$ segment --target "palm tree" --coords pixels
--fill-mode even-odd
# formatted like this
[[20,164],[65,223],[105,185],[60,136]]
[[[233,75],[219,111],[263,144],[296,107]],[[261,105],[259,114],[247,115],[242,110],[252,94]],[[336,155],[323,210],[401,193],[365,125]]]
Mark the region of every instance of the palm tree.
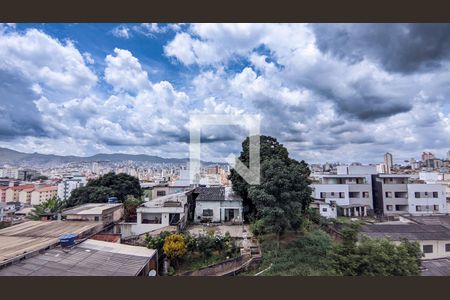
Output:
[[51,219],[55,219],[55,215],[60,212],[62,211],[62,210],[65,206],[65,202],[60,200],[56,197],[53,197],[42,203],[37,205],[33,205],[33,208],[29,216],[32,220],[40,220],[43,215],[53,215]]

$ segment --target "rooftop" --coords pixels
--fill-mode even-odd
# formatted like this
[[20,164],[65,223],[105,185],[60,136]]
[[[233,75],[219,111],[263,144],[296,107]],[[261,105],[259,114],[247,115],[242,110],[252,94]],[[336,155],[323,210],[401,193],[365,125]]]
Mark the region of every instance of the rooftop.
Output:
[[450,215],[434,215],[430,216],[403,216],[406,218],[410,220],[419,224],[428,225],[441,225],[445,226],[450,227]]
[[427,260],[423,260],[422,263],[422,269],[423,267],[421,274],[423,276],[450,276],[450,259],[448,258],[443,258],[441,259]]
[[41,254],[26,259],[6,267],[0,270],[0,276],[136,276],[146,266],[149,261],[155,254],[156,250],[140,247],[94,240],[89,239],[68,250],[58,247],[48,250]]
[[372,238],[388,238],[392,240],[398,241],[402,239],[415,240],[450,240],[450,231],[445,226],[439,225],[406,224],[372,224],[370,225],[364,225],[362,228],[362,233]]
[[87,203],[89,204],[85,204],[72,208],[73,209],[64,210],[61,215],[100,215],[106,210],[108,210],[114,208],[118,208],[122,206],[123,205],[119,203],[114,204],[106,203]]
[[41,250],[58,243],[60,235],[72,233],[78,234],[81,237],[89,236],[91,234],[96,233],[103,229],[103,225],[99,222],[55,221],[29,221],[6,228],[0,230],[0,265],[21,257],[32,252]]
[[239,196],[235,194],[231,187],[197,187],[194,192],[199,194],[198,195],[196,199],[196,201],[215,201],[238,200],[238,201],[242,199]]

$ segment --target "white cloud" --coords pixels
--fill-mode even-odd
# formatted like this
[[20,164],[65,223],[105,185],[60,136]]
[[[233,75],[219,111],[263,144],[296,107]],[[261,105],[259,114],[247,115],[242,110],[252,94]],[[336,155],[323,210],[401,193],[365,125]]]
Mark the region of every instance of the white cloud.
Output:
[[114,50],[115,56],[111,55],[107,55],[105,61],[107,65],[105,72],[105,81],[112,85],[115,91],[119,91],[121,90],[138,92],[140,90],[149,88],[150,84],[147,73],[142,67],[138,60],[127,50],[115,48]]
[[0,34],[0,69],[19,72],[35,83],[39,83],[42,88],[48,88],[54,91],[69,92],[77,94],[81,94],[90,90],[97,82],[97,76],[85,64],[82,54],[79,52],[71,41],[67,41],[63,43],[36,29],[30,29],[23,33],[11,32]]
[[122,38],[129,39],[132,35],[130,30],[131,29],[124,25],[120,25],[112,30],[112,34],[116,37],[118,38]]

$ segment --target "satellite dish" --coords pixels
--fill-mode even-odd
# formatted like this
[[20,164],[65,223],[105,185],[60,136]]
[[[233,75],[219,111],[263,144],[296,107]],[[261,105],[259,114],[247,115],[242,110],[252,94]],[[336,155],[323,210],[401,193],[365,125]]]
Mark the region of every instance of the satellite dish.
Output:
[[154,270],[150,270],[148,274],[148,276],[156,276],[156,270],[152,269]]

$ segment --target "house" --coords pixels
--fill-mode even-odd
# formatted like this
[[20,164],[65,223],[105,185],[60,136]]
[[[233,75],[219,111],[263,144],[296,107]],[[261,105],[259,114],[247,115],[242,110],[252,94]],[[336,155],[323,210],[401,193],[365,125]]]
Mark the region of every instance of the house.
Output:
[[139,235],[164,228],[174,227],[184,229],[188,221],[192,221],[195,203],[195,196],[192,190],[182,192],[168,195],[151,200],[144,203],[136,209],[137,215],[137,223],[119,223],[120,228],[119,230],[123,237]]
[[197,187],[194,192],[198,195],[195,201],[195,210],[194,223],[207,223],[211,222],[213,223],[228,222],[241,224],[243,221],[243,210],[242,199],[234,193],[231,187]]
[[398,244],[403,238],[412,241],[417,241],[420,245],[421,249],[424,254],[424,259],[434,259],[450,257],[450,231],[447,227],[440,225],[407,224],[386,224],[380,223],[378,224],[364,225],[361,230],[361,234],[373,238],[387,238]]
[[95,203],[88,203],[63,211],[61,215],[67,220],[74,221],[89,221],[102,222],[106,226],[111,224],[117,222],[123,218],[124,211],[123,204]]
[[157,250],[149,249],[145,247],[133,246],[90,239],[88,239],[70,248],[64,248],[57,246],[19,261],[15,262],[0,269],[0,276],[143,276],[156,275],[158,267],[158,260]]
[[337,218],[337,209],[335,201],[326,202],[324,199],[314,199],[311,203],[309,207],[316,210],[322,216],[326,218],[330,218],[333,219]]

